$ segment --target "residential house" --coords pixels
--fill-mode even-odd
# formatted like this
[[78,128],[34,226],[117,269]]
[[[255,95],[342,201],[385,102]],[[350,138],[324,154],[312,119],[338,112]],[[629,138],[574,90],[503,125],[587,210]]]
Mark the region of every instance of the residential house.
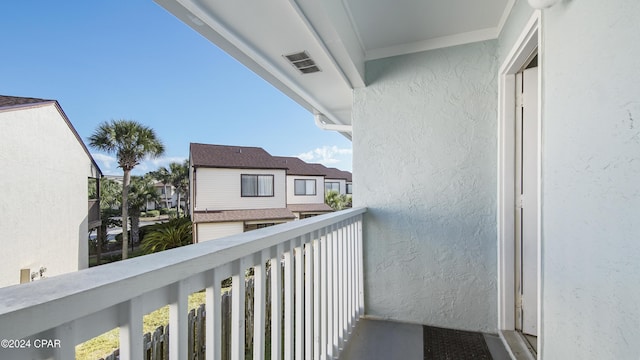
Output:
[[190,191],[191,207],[190,211],[194,225],[194,237],[195,242],[217,239],[222,237],[293,220],[295,216],[287,207],[286,180],[287,168],[285,164],[275,159],[262,148],[252,147],[214,145],[191,143],[190,148]]
[[177,194],[174,186],[170,184],[166,184],[159,181],[155,181],[154,186],[160,198],[157,202],[155,201],[148,201],[146,206],[146,210],[154,210],[164,208],[174,208],[177,201]]
[[334,191],[342,195],[352,193],[352,175],[350,172],[337,169],[338,168],[329,168],[321,164],[314,163],[309,165],[316,169],[318,171],[325,175],[324,185],[325,187],[325,192]]
[[296,157],[284,157],[274,156],[275,159],[287,167],[286,180],[286,191],[287,195],[286,200],[287,208],[293,212],[297,219],[302,219],[326,213],[333,211],[331,207],[326,204],[324,199],[325,191],[324,192],[325,177],[324,173],[313,166]]
[[[264,357],[264,261],[285,265],[284,275],[273,271],[271,319],[284,319],[284,328],[271,326],[272,358],[293,354],[298,358],[409,358],[407,351],[423,357],[423,326],[497,334],[513,359],[637,359],[640,311],[638,219],[640,200],[639,70],[640,3],[635,0],[515,0],[398,2],[389,0],[207,2],[192,0],[156,0],[162,6],[310,111],[321,128],[338,131],[353,140],[353,166],[357,187],[354,208],[149,256],[134,263],[123,262],[110,268],[73,274],[10,289],[0,289],[0,338],[34,337],[41,333],[63,334],[71,345],[118,325],[122,359],[136,359],[143,350],[142,315],[153,307],[170,304],[170,350],[175,358],[187,357],[188,333],[177,325],[187,323],[186,293],[207,288],[207,313],[220,310],[220,280],[231,274],[237,284],[250,266],[256,274],[254,359]],[[232,358],[241,358],[245,348],[244,296],[233,296]],[[221,324],[215,320],[207,323],[206,340],[207,358],[220,358]],[[402,333],[402,347],[389,344],[397,333]],[[6,299],[34,297],[42,300],[16,303]],[[29,351],[21,349],[12,358],[29,358]],[[365,331],[374,322],[381,335]],[[354,346],[367,338],[376,346]],[[59,348],[58,359],[71,353]],[[112,291],[122,285],[129,291]]]
[[0,287],[71,272],[88,267],[88,236],[91,229],[100,225],[99,200],[88,200],[88,178],[94,178],[98,187],[101,171],[57,101],[22,97],[0,96],[0,168],[4,173],[0,180],[0,187],[5,190],[0,203],[0,247],[5,255],[0,263]]

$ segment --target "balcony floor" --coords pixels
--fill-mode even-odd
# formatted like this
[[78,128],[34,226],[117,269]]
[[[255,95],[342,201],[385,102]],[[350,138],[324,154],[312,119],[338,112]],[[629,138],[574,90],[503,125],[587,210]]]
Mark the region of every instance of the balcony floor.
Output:
[[[341,359],[352,360],[378,359],[419,360],[431,359],[438,360],[459,360],[488,358],[469,354],[466,358],[459,355],[451,355],[454,351],[444,348],[435,349],[429,356],[425,356],[425,331],[436,336],[445,338],[450,335],[451,330],[434,328],[426,328],[420,325],[408,324],[395,322],[366,319],[361,319],[352,334],[341,355]],[[490,359],[497,360],[507,360],[511,359],[500,339],[497,335],[478,333],[476,338],[483,339],[490,353]],[[445,346],[458,347],[454,340],[453,342],[446,342]],[[466,333],[472,335],[476,333]]]

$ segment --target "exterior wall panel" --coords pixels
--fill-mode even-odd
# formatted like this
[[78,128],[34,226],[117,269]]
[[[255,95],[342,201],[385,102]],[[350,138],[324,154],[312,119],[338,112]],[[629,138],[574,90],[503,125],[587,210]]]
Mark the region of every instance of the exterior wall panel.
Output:
[[497,330],[496,158],[497,96],[496,40],[367,62],[367,88],[355,89],[353,115],[354,181],[359,186],[354,206],[368,206],[364,230],[365,287],[367,313],[373,316],[402,321],[469,330],[492,332]]
[[640,74],[638,70],[640,21],[640,3],[634,0],[604,1],[585,0],[558,4],[543,13],[543,148],[542,171],[543,177],[542,210],[543,318],[542,359],[638,359],[638,345],[632,339],[640,338],[640,260],[640,103]]
[[25,268],[36,271],[42,266],[48,268],[44,276],[53,276],[88,267],[88,176],[94,176],[90,159],[54,105],[48,105],[9,111],[0,111],[0,122],[2,126],[0,133],[0,168],[4,170],[0,180],[0,188],[5,190],[0,201],[0,246],[5,256],[0,264],[0,287],[19,283],[19,270]]
[[237,234],[244,232],[244,222],[225,222],[223,223],[197,223],[197,241],[201,242],[213,240],[232,235]]
[[[287,177],[287,204],[311,204],[324,203],[324,177],[320,176],[296,176],[292,175]],[[315,180],[316,184],[316,195],[295,195],[295,188],[294,184],[296,179]]]
[[[196,173],[196,197],[195,205],[197,210],[230,210],[251,209],[282,208],[286,207],[285,176],[285,170],[228,169],[206,168],[197,168]],[[241,197],[241,174],[249,174],[274,175],[274,196],[270,197]]]

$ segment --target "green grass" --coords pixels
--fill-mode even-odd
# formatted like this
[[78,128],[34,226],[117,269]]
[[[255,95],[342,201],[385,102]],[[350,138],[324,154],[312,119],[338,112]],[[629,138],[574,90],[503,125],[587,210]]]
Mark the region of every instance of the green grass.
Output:
[[[86,342],[76,346],[76,360],[95,360],[110,354],[119,347],[119,329],[116,328]],[[169,306],[167,305],[152,312],[144,316],[143,323],[143,333],[153,332],[157,327],[167,325],[169,321]],[[189,305],[189,310],[197,308],[201,304],[205,304],[205,291],[191,294],[188,301]]]

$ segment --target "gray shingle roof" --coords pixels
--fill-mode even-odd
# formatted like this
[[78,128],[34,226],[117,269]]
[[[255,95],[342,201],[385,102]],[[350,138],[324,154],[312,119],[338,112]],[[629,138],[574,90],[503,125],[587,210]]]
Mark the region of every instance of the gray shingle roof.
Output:
[[296,157],[288,157],[276,156],[275,159],[280,162],[287,167],[287,175],[313,176],[324,176],[324,172],[320,169],[311,165]]
[[36,98],[10,96],[0,95],[0,108],[31,104],[38,103],[49,102],[54,100],[48,100]]
[[286,170],[287,168],[282,162],[277,160],[262,148],[255,147],[232,146],[191,143],[190,145],[191,165],[198,167],[233,168],[258,169],[282,169]]
[[324,203],[318,203],[316,204],[291,204],[287,205],[288,209],[293,212],[331,212],[334,210],[330,206]]
[[201,212],[195,212],[193,215],[193,221],[196,223],[219,222],[242,221],[271,220],[288,220],[296,218],[289,209],[283,208],[273,208],[271,209],[232,210]]

